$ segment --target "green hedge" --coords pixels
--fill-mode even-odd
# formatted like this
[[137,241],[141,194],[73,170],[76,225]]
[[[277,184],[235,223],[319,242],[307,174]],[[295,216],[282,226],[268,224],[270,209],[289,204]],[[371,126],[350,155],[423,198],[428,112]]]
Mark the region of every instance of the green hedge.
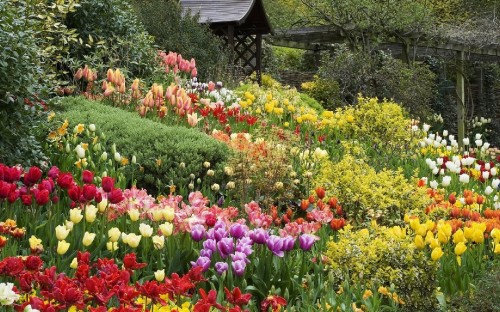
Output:
[[[168,186],[172,180],[177,187],[188,184],[190,180],[189,175],[193,174],[198,178],[204,179],[207,169],[202,166],[205,161],[209,161],[216,172],[223,172],[216,169],[222,167],[229,153],[227,146],[196,130],[179,127],[171,127],[146,119],[141,118],[138,114],[111,107],[95,101],[90,101],[80,97],[63,98],[60,103],[55,106],[60,113],[60,119],[68,119],[72,123],[94,124],[105,134],[107,139],[114,143],[123,156],[129,157],[136,155],[137,163],[142,166],[140,173],[135,172],[134,177],[139,188],[145,188],[153,194],[168,193]],[[159,167],[156,159],[162,159]],[[180,165],[183,161],[185,168]]]

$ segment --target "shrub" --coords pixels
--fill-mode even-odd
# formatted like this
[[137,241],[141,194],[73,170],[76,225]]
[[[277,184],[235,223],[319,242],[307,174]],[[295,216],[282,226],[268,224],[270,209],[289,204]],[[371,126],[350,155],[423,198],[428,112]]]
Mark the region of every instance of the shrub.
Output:
[[12,165],[17,164],[29,165],[38,162],[44,158],[41,152],[41,147],[37,139],[43,115],[38,97],[46,95],[49,88],[44,70],[47,69],[41,59],[42,50],[44,46],[43,33],[40,21],[35,18],[31,18],[32,9],[26,2],[19,2],[15,4],[8,2],[0,2],[0,42],[2,42],[2,49],[0,53],[0,110],[0,127],[2,131],[0,138],[0,162]]
[[118,150],[128,157],[135,155],[141,167],[140,173],[137,177],[137,186],[144,188],[155,194],[165,192],[167,187],[173,182],[177,185],[187,185],[190,180],[190,173],[204,180],[207,170],[201,165],[206,161],[211,163],[212,169],[220,167],[227,157],[228,150],[225,145],[196,130],[179,127],[171,127],[146,119],[142,119],[134,112],[127,112],[120,109],[107,106],[99,102],[94,102],[79,98],[65,98],[58,106],[61,112],[61,117],[81,122],[86,124],[93,123],[102,130],[109,139],[115,143]]
[[156,44],[164,51],[174,51],[181,54],[186,59],[194,58],[197,62],[198,74],[204,80],[221,80],[226,72],[226,64],[228,63],[227,52],[221,39],[212,33],[209,27],[198,23],[199,17],[181,13],[182,9],[178,1],[168,0],[136,0],[132,2],[135,10],[147,30],[154,38]]
[[376,145],[386,150],[403,152],[416,146],[417,142],[413,142],[414,137],[411,128],[411,120],[405,116],[406,112],[400,105],[391,101],[384,100],[381,102],[374,98],[367,98],[359,97],[356,106],[347,107],[340,111],[344,115],[352,116],[352,122],[350,122],[342,129],[348,137],[362,140],[372,145]]
[[301,86],[304,93],[315,99],[320,102],[323,107],[328,110],[334,110],[342,105],[340,97],[340,92],[339,85],[336,81],[328,79],[321,78],[315,74],[313,81],[303,83]]
[[[435,311],[437,307],[436,293],[437,289],[436,277],[437,267],[436,263],[432,262],[426,254],[416,248],[410,236],[406,234],[406,230],[398,227],[389,228],[374,226],[369,229],[354,231],[349,226],[339,232],[338,241],[330,241],[327,245],[326,255],[334,275],[338,283],[349,278],[352,283],[365,285],[369,289],[379,285],[388,288],[393,284],[396,293],[402,301],[399,311]],[[379,287],[379,292],[384,293],[386,289]]]
[[[339,86],[339,97],[345,103],[354,103],[360,93],[366,96],[391,99],[401,104],[411,113],[418,117],[425,118],[430,112],[430,105],[436,96],[435,74],[424,64],[416,63],[410,66],[382,52],[371,54],[361,51],[351,51],[344,46],[339,46],[333,55],[325,55],[319,70],[319,77],[328,81],[332,80],[337,82]],[[331,97],[337,96],[333,88],[330,93]]]
[[152,37],[147,33],[144,27],[139,21],[132,8],[127,2],[116,0],[81,0],[78,9],[67,17],[66,25],[77,30],[81,44],[72,45],[71,55],[75,64],[68,64],[74,69],[86,64],[104,73],[109,68],[119,68],[130,76],[147,79],[154,75],[159,68],[156,59],[156,50],[153,46],[154,42]]
[[377,173],[374,169],[364,161],[347,154],[337,163],[331,163],[323,164],[320,174],[316,177],[316,185],[324,186],[329,195],[336,196],[343,205],[348,216],[358,225],[367,224],[373,219],[384,225],[390,225],[401,224],[406,211],[411,210],[421,211],[425,208],[428,202],[425,195],[425,190],[407,181],[401,170],[395,171],[385,169]]

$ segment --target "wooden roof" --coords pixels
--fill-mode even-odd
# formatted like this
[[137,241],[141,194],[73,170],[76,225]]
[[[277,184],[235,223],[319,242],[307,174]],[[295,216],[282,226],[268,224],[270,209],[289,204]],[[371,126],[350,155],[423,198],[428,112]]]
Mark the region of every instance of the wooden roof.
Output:
[[272,31],[261,0],[181,0],[180,2],[183,12],[187,13],[189,11],[193,14],[199,14],[200,18],[200,23],[219,24],[223,24],[232,23],[247,29],[253,29],[260,33],[268,33]]

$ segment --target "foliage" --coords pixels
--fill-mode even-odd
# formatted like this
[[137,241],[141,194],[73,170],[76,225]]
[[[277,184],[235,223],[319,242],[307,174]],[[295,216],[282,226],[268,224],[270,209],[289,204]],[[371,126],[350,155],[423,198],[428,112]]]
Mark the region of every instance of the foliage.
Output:
[[66,26],[76,29],[79,36],[79,44],[73,44],[71,49],[72,60],[67,65],[72,69],[80,67],[85,64],[97,69],[99,73],[104,73],[109,67],[120,68],[130,77],[140,77],[146,79],[152,79],[152,75],[158,74],[159,67],[156,58],[157,51],[153,46],[153,40],[135,15],[133,10],[127,2],[116,0],[106,0],[102,1],[92,0],[81,0],[79,8],[67,17]]
[[489,312],[498,311],[500,308],[500,300],[499,296],[500,288],[500,270],[497,263],[496,265],[482,273],[483,274],[473,282],[476,288],[472,295],[469,294],[456,297],[451,300],[450,306],[454,311],[467,312],[471,312],[480,310],[482,311]]
[[0,126],[2,130],[0,141],[0,161],[11,164],[19,163],[25,165],[36,163],[44,159],[40,144],[37,139],[42,133],[41,128],[44,116],[43,112],[44,104],[40,99],[47,95],[53,78],[50,55],[45,50],[51,52],[54,47],[46,37],[55,30],[54,25],[44,21],[35,16],[38,10],[49,7],[40,1],[41,4],[21,2],[12,3],[3,1],[0,5],[0,41],[3,47],[0,53],[0,102]]
[[305,57],[306,53],[304,50],[297,49],[284,47],[274,46],[267,44],[264,40],[263,44],[263,48],[262,65],[265,72],[271,74],[275,76],[279,76],[280,72],[285,71],[299,71],[308,70]]
[[170,0],[148,0],[146,1],[132,1],[133,5],[141,21],[147,30],[154,38],[156,44],[164,51],[174,51],[183,55],[184,58],[189,59],[194,58],[198,63],[198,72],[200,77],[205,80],[222,80],[227,72],[228,54],[221,39],[214,34],[207,25],[198,24],[199,16],[186,13],[184,15],[178,1]]
[[93,123],[103,131],[107,137],[115,143],[117,148],[130,158],[134,154],[141,168],[137,178],[137,186],[148,189],[151,193],[167,193],[167,187],[173,185],[173,180],[179,186],[185,186],[191,181],[190,174],[202,179],[206,178],[207,170],[201,165],[206,161],[210,162],[215,169],[224,162],[227,157],[227,149],[224,145],[193,129],[187,129],[180,127],[169,127],[153,121],[140,118],[136,113],[126,112],[118,108],[113,108],[97,102],[88,101],[81,98],[69,98],[63,100],[59,107],[62,112],[62,117],[71,120],[77,120],[85,124]]
[[[319,71],[319,78],[337,82],[340,88],[339,97],[344,103],[353,103],[360,92],[366,96],[391,99],[403,105],[412,115],[424,118],[429,114],[429,107],[435,97],[435,76],[424,64],[415,64],[411,67],[382,52],[373,55],[360,51],[350,51],[344,46],[340,46],[332,56],[325,55]],[[333,87],[329,96],[335,98],[338,94]]]
[[334,110],[341,106],[339,85],[336,81],[318,77],[320,76],[314,75],[314,81],[302,83],[302,91],[306,94],[315,99],[322,104],[323,108],[330,110]]
[[400,311],[414,311],[435,310],[437,303],[435,296],[437,291],[436,276],[437,266],[422,252],[415,247],[410,237],[406,235],[406,230],[399,227],[388,228],[375,225],[369,228],[356,231],[348,227],[339,232],[338,240],[328,242],[326,254],[335,278],[339,281],[349,279],[355,283],[360,283],[370,288],[376,285],[380,285],[378,292],[388,294],[387,288],[394,284],[396,296],[392,295],[394,299],[399,297]]
[[341,201],[348,216],[358,225],[368,224],[372,219],[384,225],[393,225],[400,224],[405,212],[409,210],[423,210],[429,201],[425,196],[424,190],[407,181],[401,171],[384,170],[377,172],[364,161],[347,154],[337,163],[324,163],[320,173],[315,179],[316,185],[323,185],[328,193],[336,197]]
[[353,116],[353,122],[349,123],[344,130],[349,137],[353,138],[357,137],[379,146],[384,145],[384,149],[396,150],[407,149],[415,147],[416,142],[412,142],[413,133],[411,127],[411,120],[406,117],[406,112],[401,106],[394,102],[385,100],[381,102],[374,98],[367,98],[359,97],[357,105],[346,107],[340,112],[345,115],[349,115]]
[[405,41],[408,35],[413,35],[418,34],[429,25],[429,10],[421,3],[411,0],[387,1],[383,3],[373,0],[351,0],[347,1],[341,0],[302,0],[302,3],[308,8],[310,13],[313,17],[312,21],[317,24],[330,25],[342,32],[349,42],[352,47],[358,47],[358,43],[367,51],[375,43],[382,38],[387,37],[394,37],[398,40]]

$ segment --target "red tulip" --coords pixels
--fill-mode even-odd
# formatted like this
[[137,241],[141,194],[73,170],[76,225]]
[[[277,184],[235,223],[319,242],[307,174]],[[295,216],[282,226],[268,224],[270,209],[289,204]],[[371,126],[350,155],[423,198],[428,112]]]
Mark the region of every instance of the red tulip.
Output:
[[325,197],[325,193],[326,193],[323,187],[317,187],[315,190],[316,194],[318,198],[323,199]]
[[90,201],[94,199],[96,195],[97,191],[96,186],[92,184],[87,184],[83,186],[83,197],[88,201]]
[[44,190],[38,190],[34,193],[35,197],[36,203],[41,206],[45,205],[49,202],[50,198],[49,195],[49,191],[46,189],[42,189]]
[[91,184],[93,181],[94,175],[91,171],[87,170],[84,170],[82,174],[82,178],[84,183],[87,184]]
[[42,172],[38,167],[34,166],[32,167],[30,167],[29,171],[25,174],[24,179],[24,183],[29,186],[34,184],[41,178],[42,174]]
[[28,206],[32,204],[32,196],[29,194],[25,194],[27,195],[22,195],[21,198],[23,205]]
[[124,198],[121,189],[113,189],[108,195],[108,199],[110,203],[115,204],[120,203]]
[[114,186],[114,179],[110,177],[103,177],[102,180],[102,187],[105,192],[111,192],[113,190]]

